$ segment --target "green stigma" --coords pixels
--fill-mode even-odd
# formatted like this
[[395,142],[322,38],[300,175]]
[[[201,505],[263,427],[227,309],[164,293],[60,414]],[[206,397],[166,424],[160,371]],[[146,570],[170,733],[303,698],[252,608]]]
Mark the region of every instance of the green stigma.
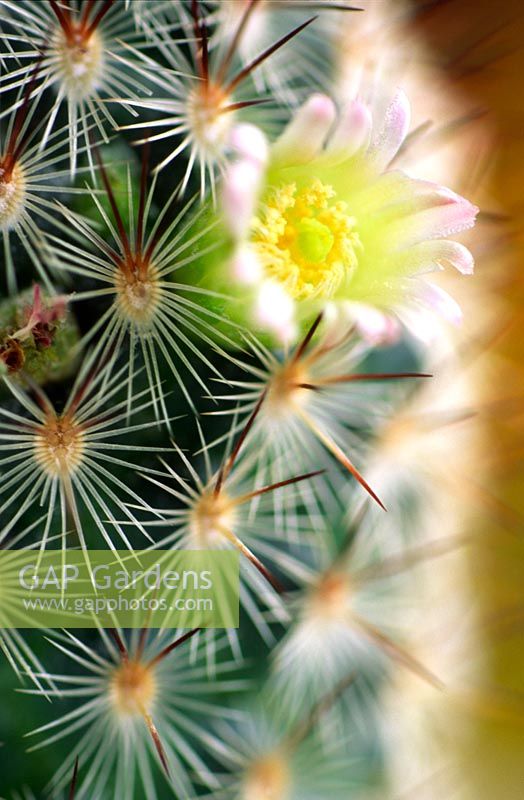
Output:
[[309,262],[318,263],[324,261],[328,256],[334,244],[335,238],[329,227],[318,220],[313,218],[303,218],[298,225],[296,244],[303,259]]

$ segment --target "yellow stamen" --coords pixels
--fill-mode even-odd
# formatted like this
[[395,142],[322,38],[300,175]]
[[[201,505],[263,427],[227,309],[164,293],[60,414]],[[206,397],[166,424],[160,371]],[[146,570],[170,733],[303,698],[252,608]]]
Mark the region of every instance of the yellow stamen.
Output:
[[350,277],[358,262],[358,252],[361,248],[360,238],[355,229],[356,219],[348,213],[347,203],[337,200],[333,187],[324,184],[317,178],[300,189],[295,183],[283,185],[266,197],[263,210],[253,223],[252,242],[267,275],[278,280],[294,299],[303,299],[317,297],[328,298],[333,296],[342,283]]

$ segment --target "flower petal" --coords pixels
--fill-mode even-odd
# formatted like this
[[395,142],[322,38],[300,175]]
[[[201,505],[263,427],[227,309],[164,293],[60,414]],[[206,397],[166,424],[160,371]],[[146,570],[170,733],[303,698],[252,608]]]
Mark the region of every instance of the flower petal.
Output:
[[461,308],[455,300],[445,291],[440,287],[432,283],[420,281],[421,291],[418,296],[421,303],[432,310],[440,316],[455,325],[459,325],[463,317]]
[[238,248],[232,259],[232,268],[233,278],[237,281],[243,284],[250,285],[257,283],[262,277],[262,267],[256,253],[248,246],[244,245]]
[[382,170],[387,167],[398,152],[409,130],[411,115],[409,100],[403,90],[398,90],[392,102],[387,109],[382,127],[372,138],[369,153],[378,168]]
[[416,215],[416,223],[419,228],[421,238],[435,238],[446,237],[470,229],[475,223],[476,217],[479,211],[478,207],[474,205],[464,198],[446,189],[442,189],[440,195],[442,202],[435,206]]
[[444,187],[439,187],[435,192],[422,198],[423,210],[413,213],[394,223],[390,228],[390,233],[396,236],[406,246],[430,239],[442,239],[473,227],[479,210],[477,207],[461,196]]
[[297,112],[272,149],[272,156],[275,162],[290,165],[307,162],[316,156],[323,148],[330,131],[336,118],[336,110],[333,101],[326,95],[316,94],[311,96]]
[[247,235],[257,202],[263,169],[262,165],[249,159],[244,159],[231,165],[225,175],[222,196],[225,222],[233,236],[238,240],[242,240]]
[[462,244],[457,242],[446,240],[433,240],[416,245],[411,249],[411,253],[415,255],[420,262],[421,267],[420,271],[425,271],[434,269],[436,265],[440,266],[442,261],[449,263],[453,266],[461,273],[465,275],[471,275],[474,271],[474,258],[470,251]]
[[266,165],[268,157],[268,143],[264,134],[259,128],[254,125],[246,123],[235,125],[230,134],[229,147],[243,160],[248,160],[261,165]]
[[342,111],[334,132],[329,143],[329,151],[342,154],[347,158],[351,156],[368,143],[372,125],[372,118],[369,109],[361,102],[357,100],[347,104]]
[[346,302],[344,306],[346,313],[354,323],[360,336],[369,344],[373,346],[391,344],[398,340],[400,333],[400,327],[397,320],[392,316],[379,309],[365,303],[355,302]]
[[282,343],[289,342],[296,336],[296,326],[294,321],[295,307],[294,301],[280,285],[273,281],[264,281],[260,286],[258,292],[255,311],[257,322],[263,327],[274,333]]

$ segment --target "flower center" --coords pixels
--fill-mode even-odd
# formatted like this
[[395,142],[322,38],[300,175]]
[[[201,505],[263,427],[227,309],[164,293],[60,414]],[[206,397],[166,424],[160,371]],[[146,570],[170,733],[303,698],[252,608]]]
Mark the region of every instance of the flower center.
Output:
[[62,78],[66,93],[70,97],[80,100],[90,97],[98,87],[103,72],[104,58],[103,42],[99,33],[95,29],[87,36],[79,27],[68,36],[60,27],[55,34],[53,48],[56,55],[57,68]]
[[82,430],[75,420],[67,415],[63,417],[49,417],[36,437],[35,446],[35,455],[36,459],[50,476],[54,477],[66,474],[72,474],[81,463],[85,447],[84,435]]
[[15,164],[11,169],[4,168],[2,162],[0,162],[0,228],[9,229],[13,227],[18,221],[23,210],[26,193],[26,181],[23,169],[19,164]]
[[336,193],[332,187],[315,178],[311,183],[299,189],[295,183],[284,185],[274,190],[266,197],[261,212],[253,222],[252,243],[267,275],[283,283],[289,294],[296,300],[316,297],[328,298],[333,296],[341,284],[351,275],[358,263],[358,252],[361,248],[360,238],[355,229],[356,221],[348,212],[347,204],[336,199]]
[[190,520],[190,536],[198,548],[217,547],[224,542],[224,531],[230,531],[234,525],[235,519],[234,509],[230,500],[223,492],[215,495],[211,490],[201,496],[192,509]]
[[132,322],[142,328],[149,328],[161,301],[162,290],[158,273],[156,269],[150,266],[146,271],[140,270],[134,263],[130,269],[118,269],[115,276],[115,284],[117,295],[117,303],[122,313]]
[[245,782],[243,796],[243,800],[285,800],[289,797],[290,777],[288,764],[280,754],[275,753],[255,761],[248,771]]
[[200,148],[215,156],[222,152],[226,144],[228,135],[233,122],[234,114],[225,110],[229,103],[229,99],[220,87],[209,83],[198,87],[190,92],[187,103],[187,114],[188,124],[193,137]]
[[111,684],[111,699],[118,713],[123,716],[129,716],[142,715],[149,712],[156,694],[157,686],[153,668],[133,660],[121,663],[114,673]]

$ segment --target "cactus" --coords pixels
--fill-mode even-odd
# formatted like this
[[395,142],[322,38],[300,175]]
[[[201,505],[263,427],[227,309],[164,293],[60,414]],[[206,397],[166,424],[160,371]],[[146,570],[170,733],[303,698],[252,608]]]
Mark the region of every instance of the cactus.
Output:
[[[1,0],[0,227],[4,240],[0,311],[0,542],[3,549],[65,550],[92,549],[227,550],[240,556],[240,623],[238,629],[161,631],[108,629],[31,632],[3,630],[0,638],[7,678],[31,723],[26,775],[34,782],[25,796],[128,800],[211,797],[221,800],[340,800],[395,796],[411,785],[399,786],[394,751],[402,732],[392,730],[397,694],[422,692],[438,699],[447,683],[430,648],[446,648],[448,634],[413,636],[415,612],[434,586],[425,576],[465,545],[453,513],[436,531],[452,472],[442,431],[468,420],[471,385],[443,392],[461,371],[453,327],[461,320],[462,283],[473,273],[478,207],[459,192],[456,164],[445,164],[438,176],[426,171],[410,116],[424,114],[397,84],[399,4],[361,10],[348,2],[303,0],[71,0]],[[6,769],[2,793],[13,798],[26,777]],[[452,266],[460,275],[444,286],[426,276]],[[12,736],[5,750],[26,747]]]

